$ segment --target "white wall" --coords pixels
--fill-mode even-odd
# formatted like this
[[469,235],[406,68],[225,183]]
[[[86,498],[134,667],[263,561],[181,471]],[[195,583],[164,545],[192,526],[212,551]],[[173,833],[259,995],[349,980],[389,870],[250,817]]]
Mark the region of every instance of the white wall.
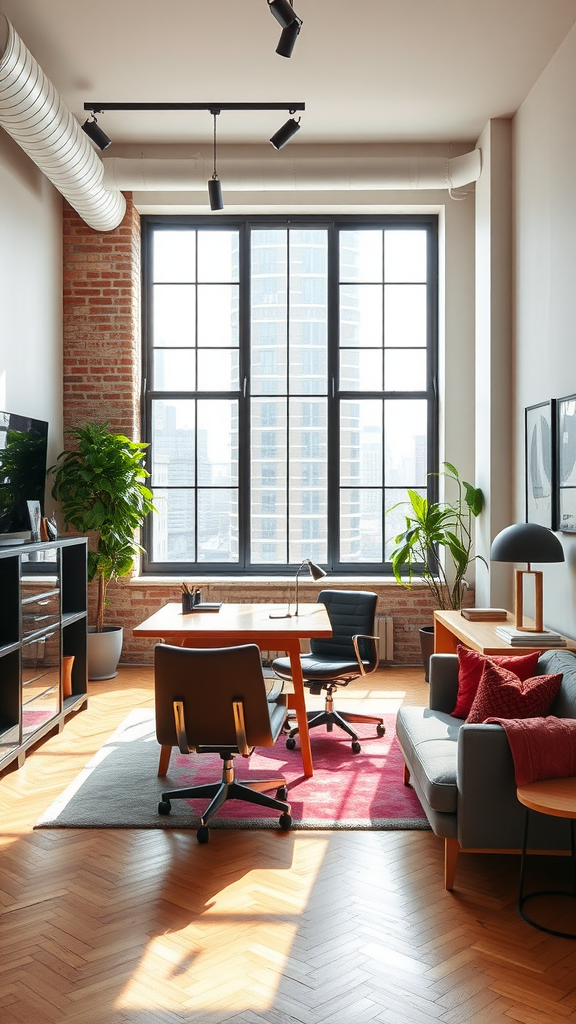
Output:
[[[515,521],[523,521],[525,514],[524,485],[524,408],[540,402],[576,392],[576,33],[574,27],[518,111],[514,122],[515,246],[516,298],[516,345],[514,377],[515,466],[514,485]],[[559,533],[565,551],[566,563],[544,567],[544,615],[546,624],[576,638],[576,537]]]
[[30,415],[49,421],[49,461],[53,461],[62,447],[62,198],[44,176],[4,131],[0,130],[0,409],[23,415]]

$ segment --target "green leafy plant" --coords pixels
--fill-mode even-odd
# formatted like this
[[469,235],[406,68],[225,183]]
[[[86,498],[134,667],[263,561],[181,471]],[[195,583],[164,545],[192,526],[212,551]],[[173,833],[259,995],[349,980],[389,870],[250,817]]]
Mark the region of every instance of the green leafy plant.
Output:
[[138,552],[142,549],[135,536],[146,516],[154,509],[151,492],[145,484],[148,474],[143,465],[146,444],[131,441],[123,435],[110,432],[108,424],[87,423],[84,427],[76,427],[66,432],[74,439],[76,448],[62,452],[50,470],[54,475],[52,494],[60,502],[65,523],[74,527],[78,532],[89,535],[88,582],[96,580],[98,585],[96,632],[103,632],[108,583],[130,573]]
[[[425,580],[440,609],[460,609],[466,585],[465,575],[471,562],[478,559],[487,564],[482,555],[472,555],[473,540],[472,529],[473,519],[479,515],[483,507],[483,496],[481,490],[461,479],[457,470],[451,463],[445,462],[443,475],[457,485],[457,499],[453,502],[431,502],[415,490],[407,490],[408,500],[392,508],[407,507],[405,515],[405,530],[394,539],[395,547],[391,555],[392,568],[396,579],[401,585],[409,587],[415,577]],[[440,556],[440,549],[444,550],[444,562]]]

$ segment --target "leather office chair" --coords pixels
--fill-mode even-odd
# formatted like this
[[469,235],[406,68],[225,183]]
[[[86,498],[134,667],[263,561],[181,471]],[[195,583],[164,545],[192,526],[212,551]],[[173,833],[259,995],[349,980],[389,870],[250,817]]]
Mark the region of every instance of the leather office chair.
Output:
[[[181,753],[219,753],[222,763],[222,778],[217,782],[164,792],[157,811],[164,816],[170,813],[172,799],[208,798],[211,802],[202,816],[197,838],[201,844],[209,839],[208,822],[227,799],[239,799],[281,811],[279,826],[284,831],[292,825],[285,778],[244,782],[236,781],[233,760],[236,755],[249,756],[256,747],[272,747],[282,731],[286,716],[286,698],[281,694],[275,702],[268,701],[259,648],[255,644],[213,649],[194,649],[160,644],[154,649],[156,736],[162,747],[159,774],[167,770],[166,748],[178,746]],[[275,798],[262,791],[277,789]]]
[[[322,590],[318,595],[318,602],[325,603],[333,632],[332,637],[328,639],[316,638],[311,640],[311,654],[302,654],[301,659],[304,683],[314,695],[326,690],[325,708],[323,712],[313,711],[307,713],[309,729],[325,724],[328,732],[332,731],[335,724],[352,738],[352,753],[359,753],[361,749],[357,734],[349,723],[376,723],[378,736],[383,736],[385,731],[382,717],[336,711],[333,706],[333,695],[339,686],[346,686],[353,679],[373,672],[378,664],[378,639],[372,635],[377,601],[377,595],[370,592]],[[288,658],[278,658],[272,664],[273,669],[279,677],[285,680],[291,680],[290,662]],[[289,749],[293,749],[298,728],[292,728],[285,743]]]

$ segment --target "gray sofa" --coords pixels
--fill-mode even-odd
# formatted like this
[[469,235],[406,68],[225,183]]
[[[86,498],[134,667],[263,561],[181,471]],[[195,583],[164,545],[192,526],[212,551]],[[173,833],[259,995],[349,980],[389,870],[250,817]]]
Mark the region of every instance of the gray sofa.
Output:
[[[450,715],[455,706],[458,684],[458,660],[455,654],[434,654],[430,660],[430,690],[429,707],[401,707],[397,717],[397,734],[405,759],[405,784],[411,784],[419,797],[433,831],[445,841],[445,888],[453,889],[458,852],[519,852],[521,848],[525,811],[517,800],[513,761],[505,732],[498,724],[468,724]],[[538,660],[537,674],[563,672],[563,679],[550,712],[557,717],[576,718],[576,656],[569,651],[554,649],[542,653]],[[569,848],[569,829],[566,820],[533,813],[530,824],[530,850],[555,851]]]

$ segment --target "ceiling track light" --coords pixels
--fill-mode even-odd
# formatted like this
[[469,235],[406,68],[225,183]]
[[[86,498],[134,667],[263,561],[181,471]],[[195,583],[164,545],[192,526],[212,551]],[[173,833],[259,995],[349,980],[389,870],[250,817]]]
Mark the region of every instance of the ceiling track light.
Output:
[[292,5],[291,0],[268,0],[269,9],[275,18],[282,27],[282,31],[276,51],[279,55],[288,58],[292,57],[293,50],[302,25],[302,21],[296,14]]
[[[280,150],[296,133],[300,128],[300,118],[296,119],[292,118],[285,122],[269,141],[276,150]],[[294,111],[290,111],[290,113],[294,113]]]
[[217,150],[216,127],[216,118],[220,113],[220,109],[212,109],[211,112],[213,116],[213,170],[212,177],[208,182],[208,191],[210,207],[211,211],[218,211],[224,209],[223,204],[221,184],[218,178],[217,169]]
[[275,52],[281,56],[288,58],[292,56],[293,50],[303,22],[297,17],[291,24],[283,29]]
[[86,134],[102,151],[106,149],[110,146],[112,141],[98,124],[95,115],[95,111],[92,111],[91,115],[84,123],[81,127]]

